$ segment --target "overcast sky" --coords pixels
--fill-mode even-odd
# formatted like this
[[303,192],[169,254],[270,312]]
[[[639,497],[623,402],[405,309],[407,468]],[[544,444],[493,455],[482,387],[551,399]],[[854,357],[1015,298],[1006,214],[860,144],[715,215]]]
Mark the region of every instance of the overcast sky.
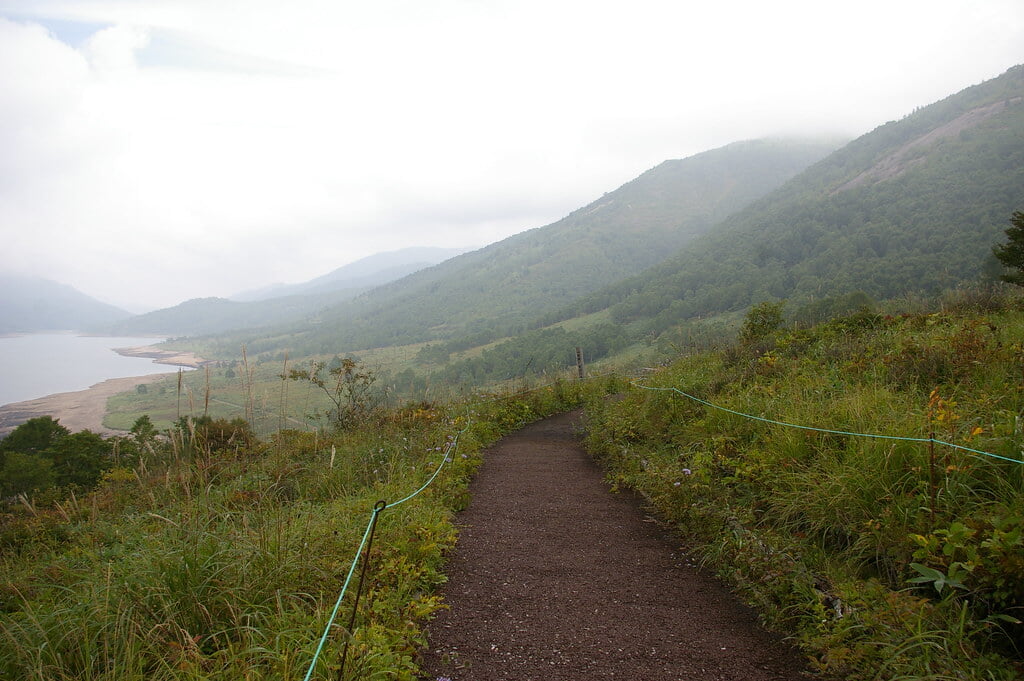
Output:
[[858,135],[1024,62],[1024,2],[1016,0],[705,1],[359,0],[0,0],[0,271],[44,276],[134,311],[281,282],[305,281],[367,255],[408,246],[478,247],[554,221],[659,163],[754,137],[815,133]]

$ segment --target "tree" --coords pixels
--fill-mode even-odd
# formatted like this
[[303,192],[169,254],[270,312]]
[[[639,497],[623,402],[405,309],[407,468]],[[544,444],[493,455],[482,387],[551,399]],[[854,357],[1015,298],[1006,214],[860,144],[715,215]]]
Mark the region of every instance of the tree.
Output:
[[13,431],[0,441],[0,467],[3,467],[6,453],[15,451],[25,454],[38,454],[54,445],[59,439],[68,435],[70,431],[51,416],[42,416],[30,419],[17,427]]
[[18,426],[6,437],[0,441],[0,451],[19,451],[25,453],[37,453],[49,447],[58,439],[71,433],[67,428],[59,424],[59,421],[50,416],[42,416],[30,419]]
[[64,436],[42,454],[52,460],[58,486],[75,485],[82,489],[90,489],[97,483],[103,472],[112,466],[111,455],[112,445],[99,434],[86,430]]
[[1009,273],[1004,273],[1000,278],[1004,281],[1024,287],[1024,211],[1015,211],[1010,219],[1011,227],[1005,230],[1008,240],[1007,244],[1000,244],[993,247],[993,253],[1005,268],[1016,270]]
[[784,301],[774,302],[765,301],[754,306],[749,310],[744,320],[740,335],[740,341],[747,345],[753,344],[766,338],[781,327],[783,322],[783,315]]
[[24,493],[29,494],[55,486],[56,478],[53,463],[50,459],[40,455],[11,451],[6,456],[6,460],[0,472],[0,495],[6,497]]
[[363,367],[352,358],[336,358],[331,367],[320,361],[312,361],[309,369],[291,369],[287,375],[281,375],[281,378],[309,382],[317,387],[330,399],[333,407],[325,411],[324,415],[340,430],[354,425],[362,421],[373,412],[380,398],[372,392],[372,388],[377,379],[376,373]]
[[140,446],[144,446],[148,443],[150,443],[155,439],[158,432],[148,415],[144,414],[137,419],[133,424],[130,430],[135,440]]

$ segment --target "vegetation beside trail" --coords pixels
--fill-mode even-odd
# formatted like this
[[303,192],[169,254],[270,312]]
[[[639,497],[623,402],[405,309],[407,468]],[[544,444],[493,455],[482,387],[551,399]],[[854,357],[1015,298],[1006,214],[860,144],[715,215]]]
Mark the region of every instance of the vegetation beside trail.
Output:
[[618,401],[593,400],[588,406],[589,447],[606,468],[609,482],[641,491],[666,520],[678,526],[707,565],[732,582],[775,628],[793,633],[822,674],[852,679],[1019,679],[1024,667],[1024,465],[929,443],[822,432],[766,423],[704,404],[677,391],[729,410],[781,422],[838,431],[940,440],[1020,461],[1024,444],[1020,418],[1024,405],[1024,301],[1014,293],[983,291],[951,295],[941,311],[890,316],[864,310],[809,328],[782,328],[782,304],[766,303],[752,309],[734,346],[684,357],[639,381]]
[[[396,678],[414,679],[422,625],[437,608],[443,554],[454,543],[451,515],[461,507],[482,446],[533,419],[587,403],[588,443],[614,487],[635,487],[686,536],[706,565],[722,574],[774,626],[794,634],[822,675],[853,679],[942,678],[1017,679],[1024,671],[1024,597],[1019,576],[1024,565],[1024,465],[919,441],[928,437],[1018,460],[1024,444],[1019,418],[1024,406],[1024,298],[1008,289],[979,288],[948,293],[938,308],[907,299],[887,314],[873,311],[862,294],[818,301],[786,313],[783,303],[764,303],[749,310],[731,344],[720,326],[679,328],[671,345],[710,347],[648,374],[633,388],[613,378],[556,383],[511,397],[391,406],[358,391],[369,379],[361,364],[344,360],[297,366],[282,380],[283,363],[264,362],[264,408],[250,409],[265,434],[257,438],[250,419],[205,412],[197,393],[180,405],[189,415],[160,438],[147,418],[116,443],[91,481],[72,481],[56,459],[40,473],[51,488],[7,500],[0,511],[0,676],[30,679],[186,679],[301,678],[309,665],[375,501],[403,498],[427,480],[456,436],[459,447],[436,482],[412,502],[382,513],[351,647],[347,678],[369,678],[385,668]],[[289,402],[308,407],[323,389],[309,380],[311,371],[330,390],[329,375],[343,380],[318,430],[290,430]],[[316,673],[336,675],[353,595],[350,590]],[[15,457],[17,437],[5,453],[19,471],[50,456],[45,449]],[[675,390],[739,413],[843,433],[827,433],[766,423],[700,403]],[[809,323],[838,313],[844,315],[813,327]],[[910,439],[863,438],[853,432]],[[35,424],[44,434],[72,435]]]
[[[477,404],[415,404],[363,413],[340,428],[316,431],[282,430],[257,440],[245,419],[186,418],[162,439],[149,427],[120,440],[119,458],[108,457],[92,485],[61,485],[43,493],[9,497],[0,507],[0,678],[80,680],[304,678],[376,501],[402,499],[421,487],[449,454],[450,459],[433,483],[413,500],[381,512],[348,656],[345,678],[416,678],[415,653],[424,642],[420,627],[441,604],[433,589],[444,579],[440,571],[443,555],[456,539],[451,517],[466,501],[466,485],[485,445],[532,420],[580,405],[586,392],[604,392],[604,380],[554,384],[517,395],[482,398]],[[317,667],[316,678],[336,677],[355,589],[350,587]]]

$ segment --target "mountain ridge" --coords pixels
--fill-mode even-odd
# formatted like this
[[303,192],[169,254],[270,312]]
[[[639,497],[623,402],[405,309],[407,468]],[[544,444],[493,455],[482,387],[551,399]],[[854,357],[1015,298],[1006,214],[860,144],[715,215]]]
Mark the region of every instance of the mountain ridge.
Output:
[[294,284],[273,284],[232,295],[228,299],[239,302],[249,302],[293,295],[327,293],[339,290],[364,290],[390,282],[463,253],[468,249],[429,247],[411,247],[376,253],[347,264],[307,281]]
[[[247,292],[253,299],[241,300],[218,297],[207,297],[190,299],[171,307],[152,311],[123,320],[103,328],[103,332],[118,334],[159,334],[169,336],[197,336],[221,333],[240,329],[251,330],[279,324],[298,323],[315,316],[331,305],[356,296],[380,282],[388,282],[428,266],[431,259],[442,260],[456,249],[427,248],[404,249],[376,254],[341,267],[329,273],[300,284],[272,286]],[[414,258],[428,258],[428,262],[412,262]],[[389,263],[403,263],[389,267]]]
[[[466,336],[489,340],[524,328],[537,314],[658,262],[729,213],[759,197],[838,146],[838,140],[773,139],[740,142],[683,159],[666,161],[552,224],[528,230],[481,249],[461,255],[322,311],[315,326],[304,330],[279,328],[275,330],[292,351],[317,354],[342,344],[353,349]],[[277,347],[284,342],[237,334],[220,343],[225,354],[244,343],[249,347]],[[500,309],[500,320],[493,316]]]
[[131,316],[130,312],[91,297],[69,285],[43,278],[0,273],[0,333],[28,333],[42,331],[71,330],[82,331],[97,325],[108,324]]
[[[878,299],[911,292],[932,293],[978,277],[991,257],[990,246],[1001,238],[1010,215],[1024,204],[1024,66],[1017,66],[996,78],[924,107],[898,122],[889,122],[855,140],[733,216],[677,254],[645,272],[594,293],[578,305],[588,314],[607,309],[618,324],[665,315],[654,327],[662,328],[669,321],[739,309],[761,300],[838,295],[860,290]],[[564,308],[559,315],[548,315],[545,324],[577,317],[576,309]]]

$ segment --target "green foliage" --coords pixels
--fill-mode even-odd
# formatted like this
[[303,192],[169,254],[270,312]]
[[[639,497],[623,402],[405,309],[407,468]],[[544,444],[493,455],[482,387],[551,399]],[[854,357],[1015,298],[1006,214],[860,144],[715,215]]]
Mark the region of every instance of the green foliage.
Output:
[[1008,240],[1005,244],[998,245],[993,248],[994,255],[1005,268],[1017,271],[1001,275],[1001,280],[1024,287],[1024,212],[1016,211],[1011,218],[1011,226],[1004,231]]
[[158,432],[148,415],[141,415],[133,424],[130,431],[136,443],[143,446],[152,443],[156,438]]
[[43,416],[33,418],[18,426],[10,433],[0,441],[0,467],[3,463],[3,455],[8,452],[16,451],[28,454],[40,453],[53,445],[61,438],[67,435],[71,432],[50,416]]
[[0,496],[7,497],[19,494],[32,494],[55,486],[57,479],[52,460],[42,455],[13,451],[7,453],[3,467],[0,471]]
[[[429,488],[407,503],[386,508],[380,519],[350,647],[346,678],[416,678],[415,655],[424,642],[423,626],[442,605],[434,591],[443,581],[442,564],[456,537],[451,515],[467,502],[467,480],[481,461],[480,448],[526,422],[577,406],[619,386],[605,380],[546,385],[517,394],[480,396],[477,403],[448,405],[424,402],[369,413],[361,424],[332,432],[283,430],[260,442],[231,419],[188,418],[166,438],[154,436],[149,419],[138,419],[132,437],[118,440],[121,447],[140,447],[104,473],[94,491],[55,498],[51,508],[14,502],[0,508],[0,679],[182,680],[203,679],[302,678],[310,664],[376,500],[395,502],[422,486],[443,463],[444,467]],[[315,671],[315,678],[336,678],[355,590],[350,587]]]
[[88,431],[72,433],[50,416],[32,418],[18,427],[0,443],[0,489],[5,495],[32,494],[54,487],[85,490],[94,487],[105,469],[111,466],[112,444],[99,435]]
[[871,311],[876,308],[876,304],[871,298],[861,291],[857,291],[839,296],[828,296],[824,298],[806,303],[794,312],[792,320],[796,325],[809,326],[825,322],[833,318],[846,317],[860,311]]
[[623,329],[611,324],[599,324],[581,331],[571,333],[560,327],[529,331],[484,350],[478,356],[450,362],[445,368],[433,373],[432,380],[452,385],[464,384],[479,385],[552,373],[556,375],[576,365],[574,347],[584,348],[586,362],[597,361],[621,350],[627,344]]
[[[1024,568],[1024,465],[924,443],[810,431],[768,424],[700,404],[675,392],[632,390],[620,401],[588,404],[589,445],[607,469],[611,484],[636,488],[698,545],[694,549],[742,592],[769,621],[798,637],[822,672],[848,678],[1019,678],[1024,636],[1024,594],[1019,576]],[[885,316],[865,310],[815,327],[778,331],[751,347],[689,356],[650,378],[652,386],[672,387],[733,411],[783,422],[846,432],[941,440],[1018,460],[1023,445],[1018,416],[1024,408],[1021,340],[1024,324],[1019,295],[995,309],[990,298],[971,311],[964,300],[949,312]]]
[[770,335],[782,326],[784,302],[770,302],[766,301],[753,306],[747,313],[740,331],[740,342],[744,344],[750,344],[765,340]]
[[[236,453],[247,450],[254,446],[256,439],[247,421],[239,417],[228,419],[203,416],[195,418],[189,416],[180,418],[176,428],[176,434],[185,449],[191,454],[208,456],[219,453]],[[140,441],[140,437],[136,434],[136,441]]]
[[330,400],[332,406],[322,414],[335,429],[343,429],[355,427],[364,422],[375,411],[382,400],[384,395],[374,392],[373,387],[377,379],[375,372],[366,368],[353,359],[347,358],[337,358],[329,364],[319,361],[311,361],[309,369],[291,369],[285,378],[295,381],[305,381],[315,386]]
[[75,486],[81,489],[89,489],[97,483],[104,471],[111,466],[111,444],[98,434],[86,430],[65,435],[42,453],[53,461],[58,486]]

